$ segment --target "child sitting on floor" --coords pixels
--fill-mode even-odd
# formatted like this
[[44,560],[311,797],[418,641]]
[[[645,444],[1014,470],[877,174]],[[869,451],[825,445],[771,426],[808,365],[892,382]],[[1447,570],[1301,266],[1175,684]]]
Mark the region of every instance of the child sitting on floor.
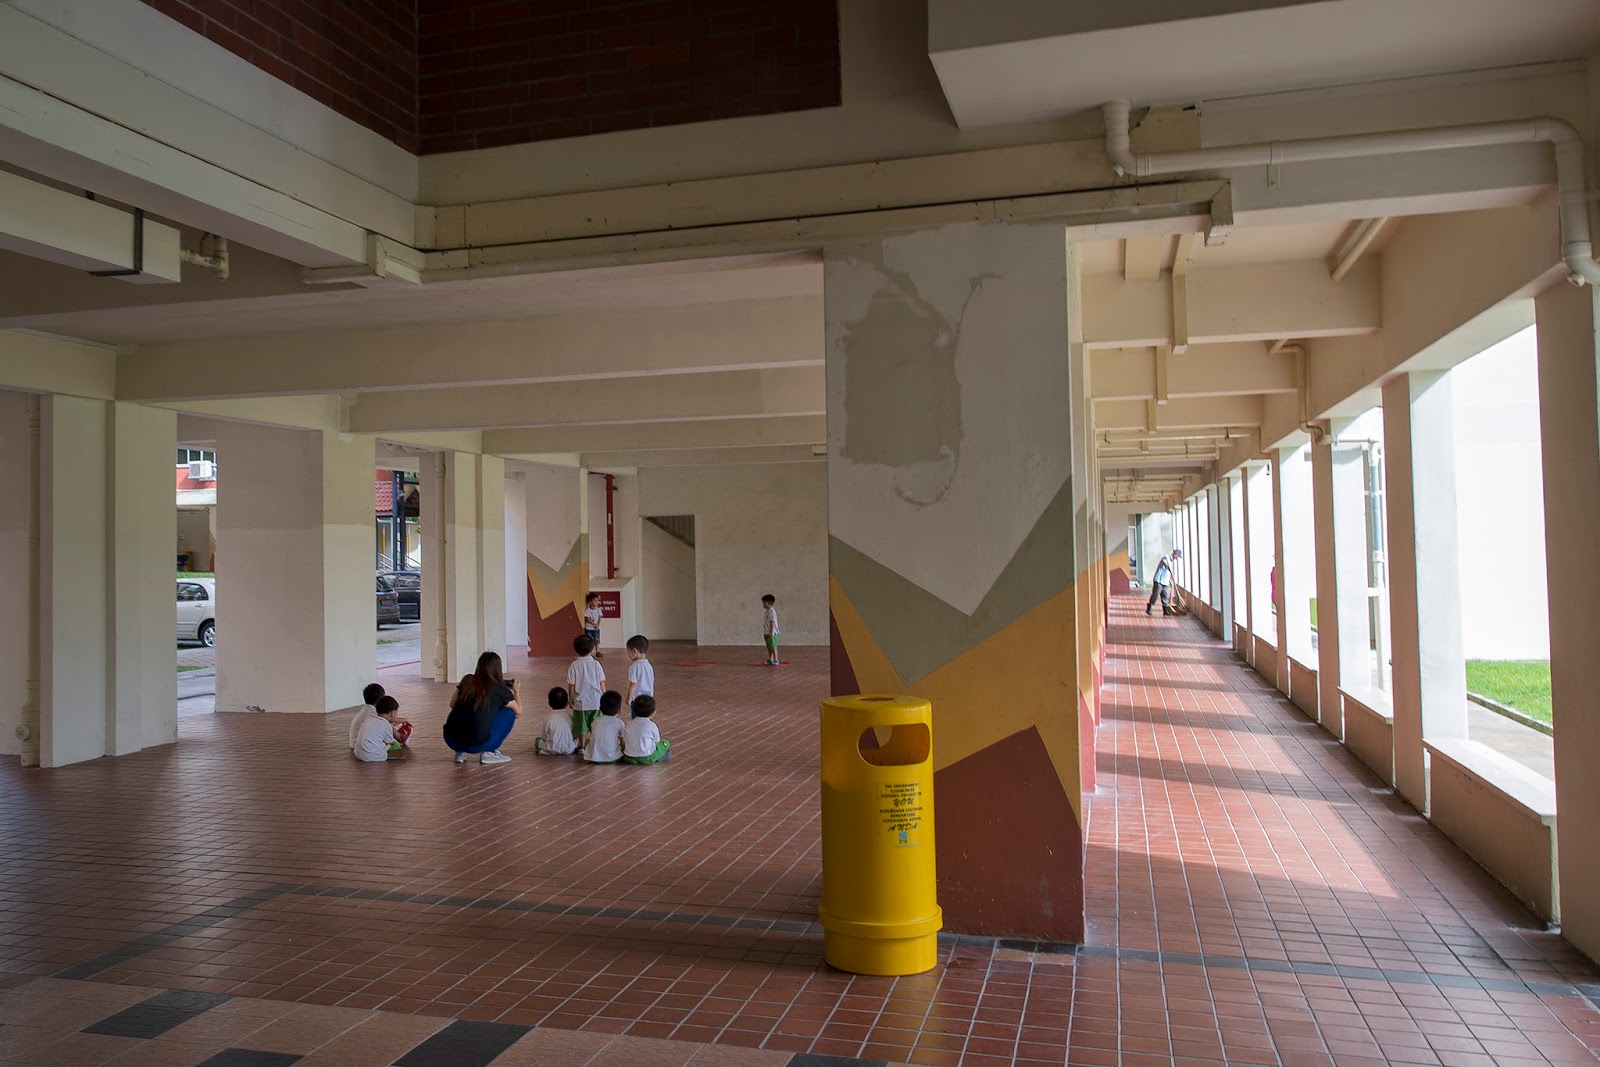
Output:
[[623,736],[626,728],[619,714],[622,703],[621,693],[609,689],[602,696],[600,702],[600,717],[594,720],[584,750],[584,759],[591,763],[614,763],[619,761],[623,754]]
[[551,711],[544,723],[541,736],[535,740],[535,750],[538,755],[563,756],[570,755],[578,750],[573,734],[571,719],[567,709],[569,704],[567,689],[556,686],[549,691],[547,699]]
[[625,726],[623,761],[630,764],[648,765],[666,761],[670,755],[670,742],[662,740],[658,728],[652,718],[657,704],[651,695],[636,697],[632,705],[632,718]]
[[398,715],[399,704],[393,696],[384,695],[378,699],[372,715],[362,724],[353,753],[356,759],[363,762],[381,762],[404,758],[406,753],[404,745],[397,738],[396,727],[400,722]]

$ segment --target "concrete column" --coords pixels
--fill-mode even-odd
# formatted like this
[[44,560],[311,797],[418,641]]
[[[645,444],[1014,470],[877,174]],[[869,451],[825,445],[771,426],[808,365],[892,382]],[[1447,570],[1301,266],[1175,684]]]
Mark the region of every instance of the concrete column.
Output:
[[504,462],[501,458],[449,451],[443,455],[445,473],[443,497],[446,545],[444,554],[443,599],[448,650],[446,680],[455,680],[475,669],[477,659],[485,650],[505,654],[505,603]]
[[1336,535],[1333,492],[1333,449],[1330,438],[1311,445],[1313,523],[1315,542],[1315,582],[1318,604],[1317,640],[1318,694],[1318,722],[1338,739],[1343,739],[1342,701],[1340,695],[1341,606],[1338,597],[1336,558],[1340,547]]
[[582,631],[582,610],[590,579],[587,521],[586,471],[578,467],[536,464],[526,471],[527,541],[526,565],[527,583],[526,606],[529,656],[571,657],[573,638]]
[[1257,462],[1247,466],[1244,478],[1248,569],[1248,587],[1251,603],[1251,627],[1254,634],[1276,643],[1275,624],[1273,620],[1273,592],[1271,576],[1275,565],[1276,534],[1273,512],[1272,472],[1268,464]]
[[527,503],[525,474],[519,470],[507,470],[504,489],[505,567],[505,641],[508,648],[520,652],[526,649],[528,639],[527,586],[525,571],[527,547]]
[[1420,811],[1427,812],[1427,774],[1423,738],[1465,738],[1467,713],[1458,571],[1453,410],[1448,372],[1420,372],[1400,376],[1383,387],[1393,684],[1396,789]]
[[1536,299],[1547,574],[1555,732],[1554,750],[1558,819],[1560,914],[1563,935],[1589,956],[1600,959],[1600,851],[1594,847],[1594,827],[1600,823],[1600,719],[1593,695],[1600,691],[1600,656],[1595,656],[1592,613],[1600,593],[1600,554],[1595,551],[1596,528],[1600,528],[1600,433],[1597,412],[1600,309],[1595,290],[1559,284]]
[[218,485],[218,583],[217,704],[218,711],[327,712],[359,705],[362,688],[375,674],[375,565],[373,535],[372,486],[375,457],[373,438],[324,431],[308,431],[220,421],[217,430],[219,458],[226,455],[227,472]]
[[1313,514],[1311,465],[1308,452],[1302,448],[1284,448],[1277,453],[1276,499],[1279,503],[1277,520],[1278,546],[1279,645],[1284,651],[1281,674],[1284,681],[1288,681],[1288,663],[1290,656],[1309,666],[1315,665],[1311,640],[1310,603],[1315,587],[1315,566],[1317,554],[1323,543],[1317,539]]
[[1214,555],[1218,583],[1221,638],[1231,643],[1236,606],[1234,593],[1232,499],[1233,479],[1224,476],[1214,488],[1216,503],[1215,517],[1216,547]]
[[[932,700],[937,727],[933,751],[938,814],[939,890],[947,930],[1080,941],[1083,936],[1083,766],[1094,759],[1078,677],[1080,627],[1074,582],[1091,561],[1078,559],[1076,500],[1093,496],[1093,486],[1074,486],[1074,361],[1083,357],[1073,330],[1077,299],[1060,225],[965,224],[830,246],[824,252],[832,682],[835,692],[910,692]],[[1049,847],[1017,849],[1018,841],[1049,841]]]

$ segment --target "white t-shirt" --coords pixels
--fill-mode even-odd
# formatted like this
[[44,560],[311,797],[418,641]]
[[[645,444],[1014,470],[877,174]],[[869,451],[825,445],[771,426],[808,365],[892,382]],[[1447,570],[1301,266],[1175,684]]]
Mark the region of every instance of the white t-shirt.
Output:
[[602,610],[599,606],[596,606],[585,609],[584,613],[585,629],[598,630],[600,627],[602,615]]
[[591,728],[590,739],[584,754],[585,760],[589,762],[611,763],[619,760],[623,754],[623,742],[626,726],[620,715],[602,715],[596,718]]
[[628,678],[630,683],[635,686],[634,696],[647,695],[654,696],[654,674],[652,664],[646,659],[640,659],[631,663]]
[[364,705],[352,720],[349,727],[349,747],[354,750],[358,742],[362,726],[375,715],[375,709],[370,705]]
[[366,762],[382,762],[388,760],[388,745],[395,740],[393,726],[388,720],[374,714],[362,724],[353,752],[356,759]]
[[605,680],[604,670],[600,663],[591,656],[576,658],[569,667],[567,682],[573,687],[576,710],[593,710],[598,709],[601,696],[604,690]]
[[571,717],[569,712],[563,709],[551,711],[543,726],[539,751],[542,755],[569,755],[576,751],[576,746],[571,729]]
[[764,609],[764,635],[771,636],[780,634],[777,613],[774,607],[769,607]]
[[624,755],[632,757],[640,757],[652,755],[661,739],[659,730],[653,720],[649,718],[632,719],[626,724],[624,740]]

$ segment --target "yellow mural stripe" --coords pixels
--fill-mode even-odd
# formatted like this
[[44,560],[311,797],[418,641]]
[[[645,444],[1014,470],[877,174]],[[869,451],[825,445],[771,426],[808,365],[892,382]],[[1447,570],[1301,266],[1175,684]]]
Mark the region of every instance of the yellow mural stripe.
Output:
[[1074,646],[1076,591],[1067,588],[950,662],[907,687],[883,655],[838,583],[830,579],[831,607],[862,692],[914,693],[933,702],[936,726],[935,769],[945,768],[1029,727],[1037,728],[1064,790],[1081,824],[1082,813],[1077,706],[1074,679],[1059,677],[1066,651]]
[[[528,577],[541,618],[548,618],[570,603],[574,606],[581,620],[588,583],[588,565],[580,564],[569,571],[554,588],[546,588],[541,584],[532,566],[527,568]],[[547,604],[550,608],[549,612],[544,610]]]

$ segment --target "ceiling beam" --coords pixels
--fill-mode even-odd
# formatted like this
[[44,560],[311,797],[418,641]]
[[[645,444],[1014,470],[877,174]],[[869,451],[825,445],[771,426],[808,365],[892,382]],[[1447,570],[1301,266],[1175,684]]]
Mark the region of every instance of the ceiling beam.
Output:
[[676,449],[692,450],[814,444],[826,441],[826,418],[813,415],[773,415],[760,418],[678,422],[645,422],[603,426],[571,426],[489,431],[484,434],[483,446],[486,453],[511,457],[567,452],[634,451]]
[[1161,379],[1162,347],[1097,349],[1091,351],[1091,392],[1096,399],[1155,399],[1159,402],[1173,398],[1291,392],[1296,389],[1294,360],[1286,355],[1270,355],[1268,346],[1261,342],[1238,342],[1194,346],[1181,356],[1174,354],[1165,358],[1165,391]]
[[1124,279],[1130,281],[1153,281],[1159,278],[1171,239],[1166,234],[1126,238],[1124,242]]
[[744,370],[717,375],[683,374],[621,379],[607,382],[575,381],[527,385],[401,391],[363,394],[350,408],[347,430],[362,433],[410,431],[590,426],[645,422],[752,418],[770,415],[823,415],[825,411],[824,375],[821,366],[756,371]]
[[703,466],[825,462],[825,456],[816,456],[813,445],[787,445],[783,446],[715,449],[691,449],[595,452],[582,454],[579,461],[583,467],[598,471],[668,467],[699,467]]
[[1201,427],[1255,427],[1260,425],[1263,417],[1262,399],[1257,395],[1177,399],[1157,408],[1157,426],[1148,426],[1146,401],[1140,400],[1095,400],[1094,405],[1094,430],[1098,432],[1113,430],[1183,429]]
[[1283,336],[1314,337],[1372,333],[1383,325],[1378,262],[1369,259],[1356,264],[1342,281],[1333,281],[1321,261],[1261,264],[1221,268],[1190,268],[1181,277],[1182,297],[1175,300],[1174,280],[1130,282],[1116,275],[1089,275],[1083,279],[1083,305],[1086,310],[1085,344],[1092,347],[1150,347],[1175,344],[1175,316],[1189,345],[1272,340]]
[[821,365],[824,353],[822,305],[818,296],[755,300],[493,321],[474,321],[365,329],[306,331],[144,345],[120,357],[118,369],[118,399],[143,402],[498,385]]

